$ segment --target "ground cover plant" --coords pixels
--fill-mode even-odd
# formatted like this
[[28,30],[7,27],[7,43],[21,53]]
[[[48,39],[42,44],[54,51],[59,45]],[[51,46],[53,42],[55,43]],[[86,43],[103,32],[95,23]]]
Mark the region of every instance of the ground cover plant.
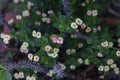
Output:
[[104,11],[104,7],[110,4],[111,2],[107,0],[106,1],[92,0],[12,0],[8,6],[6,12],[12,11],[6,15],[2,16],[3,14],[2,12],[0,16],[1,26],[2,27],[0,36],[1,44],[0,50],[1,54],[0,64],[0,74],[1,80],[104,80],[108,80],[109,77],[112,80],[119,80],[119,73],[120,41],[120,30],[119,32],[120,27],[119,22],[111,26],[111,27],[101,20],[100,17]]

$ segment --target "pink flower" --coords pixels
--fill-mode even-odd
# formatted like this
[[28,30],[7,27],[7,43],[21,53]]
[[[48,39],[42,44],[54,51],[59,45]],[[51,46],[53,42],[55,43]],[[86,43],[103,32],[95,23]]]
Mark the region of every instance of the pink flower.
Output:
[[63,44],[63,38],[62,37],[58,37],[57,43],[59,44]]
[[50,18],[47,18],[46,22],[49,24],[50,22]]
[[53,43],[57,43],[58,39],[57,37],[53,37],[52,39]]
[[92,11],[90,10],[88,10],[87,13],[88,16],[91,16],[92,15]]

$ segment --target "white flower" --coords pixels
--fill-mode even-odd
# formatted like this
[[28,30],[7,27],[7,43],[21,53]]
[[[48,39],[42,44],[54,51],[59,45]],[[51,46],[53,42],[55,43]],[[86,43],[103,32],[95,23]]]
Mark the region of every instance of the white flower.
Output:
[[52,77],[52,76],[54,72],[53,70],[49,70],[49,73],[48,71],[47,76]]
[[80,25],[84,22],[79,18],[76,18],[75,23],[76,21],[76,24]]
[[97,30],[100,31],[101,31],[102,27],[101,29],[101,26],[97,26]]
[[35,55],[37,56],[34,56],[33,60],[36,62],[38,62],[40,58],[38,57],[40,56]]
[[108,47],[108,41],[106,41],[100,44],[102,45],[100,46],[104,47]]
[[116,54],[119,58],[120,56],[120,51],[117,51]]
[[27,7],[30,11],[31,7],[31,6],[35,5],[31,2],[29,0],[27,3]]
[[33,72],[37,74],[38,71],[37,70],[33,70],[35,71]]
[[120,72],[119,73],[119,68],[114,68],[114,70],[115,74],[119,74]]
[[53,48],[49,45],[46,45],[45,50],[47,52],[48,52]]
[[22,46],[26,47],[26,48],[30,45],[26,42],[23,42]]
[[28,76],[27,75],[26,80],[31,80],[31,78],[32,77]]
[[66,66],[64,64],[60,64],[62,69],[65,70],[66,68]]
[[87,65],[91,64],[89,62],[89,59],[85,59],[85,64]]
[[22,16],[25,17],[30,15],[29,11],[27,10],[26,10],[22,12]]
[[16,19],[18,20],[21,20],[22,18],[22,16],[20,15],[16,15]]
[[76,51],[75,49],[71,49],[71,53],[73,54],[77,52]]
[[58,53],[59,51],[59,49],[58,48],[54,48],[53,51],[54,53]]
[[87,13],[88,16],[91,16],[92,15],[92,11],[90,10],[88,10]]
[[51,57],[52,55],[52,53],[47,53],[47,55]]
[[70,65],[70,69],[74,70],[76,67],[75,65]]
[[10,38],[10,35],[5,34],[4,39],[10,40],[11,36]]
[[108,47],[111,47],[109,48],[113,47],[113,42],[109,42],[108,45]]
[[103,57],[103,54],[99,52],[100,53],[97,53],[98,58],[99,57]]
[[53,12],[53,10],[48,10],[48,14],[52,14]]
[[28,54],[28,59],[31,60],[33,59],[33,54],[31,53]]
[[41,23],[39,21],[35,21],[35,25],[39,26]]
[[119,44],[120,42],[120,38],[119,37],[117,41],[118,41]]
[[19,76],[20,78],[24,78],[24,73],[23,72],[19,72]]
[[71,54],[71,50],[69,49],[67,49],[66,52],[67,55],[70,55]]
[[116,63],[110,65],[111,68],[116,68],[118,66],[115,64]]
[[85,29],[86,28],[86,24],[82,23],[84,24],[81,24],[81,29]]
[[46,22],[47,20],[47,18],[45,17],[41,19],[43,20],[41,21]]
[[35,80],[37,79],[33,76],[32,75],[31,80]]
[[37,32],[34,30],[33,29],[32,36],[35,37],[37,36]]
[[98,69],[98,71],[103,71],[104,70],[104,66],[99,66]]
[[17,3],[21,0],[14,0],[14,3]]
[[0,36],[3,40],[5,38],[5,34],[3,33],[2,32]]
[[97,28],[93,28],[93,32],[97,32]]
[[85,31],[88,33],[92,31],[91,27],[87,27]]
[[84,63],[83,62],[82,58],[78,58],[78,63],[80,64]]
[[92,14],[93,16],[97,16],[98,14],[98,10],[92,10]]
[[7,39],[3,39],[3,42],[6,44],[10,43],[9,42],[9,40]]
[[21,0],[21,2],[24,2],[24,0]]
[[78,48],[82,48],[83,47],[83,43],[78,43]]
[[53,53],[52,52],[51,57],[55,58],[59,55],[57,53]]
[[113,59],[109,59],[107,62],[108,65],[114,64],[112,63],[114,62]]
[[8,24],[12,24],[14,21],[14,19],[12,17],[8,22]]
[[36,13],[37,15],[41,15],[41,12],[37,10]]
[[109,66],[104,66],[104,70],[105,72],[109,71],[110,67],[109,69]]
[[42,13],[42,17],[46,17],[48,15],[46,13]]
[[71,28],[76,29],[78,28],[78,25],[74,22],[71,23]]
[[41,38],[41,32],[37,32],[36,36],[37,38]]
[[15,79],[19,79],[20,78],[18,73],[14,73],[14,77]]
[[20,50],[22,53],[28,53],[29,50],[26,48],[21,47]]

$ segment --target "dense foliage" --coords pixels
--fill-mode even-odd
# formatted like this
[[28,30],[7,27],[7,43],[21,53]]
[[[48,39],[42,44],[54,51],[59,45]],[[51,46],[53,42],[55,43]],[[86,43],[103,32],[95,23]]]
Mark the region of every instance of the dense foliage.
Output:
[[[120,33],[119,28],[120,30],[119,24],[115,25],[115,27],[110,27],[101,21],[99,17],[102,13],[103,12],[103,8],[109,4],[110,2],[106,0],[106,2],[101,2],[93,0],[85,0],[87,1],[81,0],[14,0],[11,4],[15,6],[13,7],[8,9],[12,9],[15,14],[15,19],[11,18],[8,22],[7,26],[10,30],[10,32],[6,33],[1,32],[1,38],[5,45],[6,44],[9,48],[13,47],[19,50],[16,52],[8,52],[7,59],[7,60],[1,63],[1,71],[0,73],[4,73],[5,74],[0,74],[3,78],[10,78],[7,80],[17,80],[21,79],[30,80],[56,80],[61,79],[68,76],[68,80],[73,77],[69,75],[71,75],[75,73],[79,74],[84,71],[83,70],[82,66],[87,66],[95,64],[96,67],[99,72],[100,79],[102,74],[102,77],[110,71],[114,71],[116,73],[114,74],[119,74],[119,67],[117,63],[120,56],[120,50],[119,52],[120,43],[120,39],[119,37]],[[1,79],[4,80],[6,79]]]

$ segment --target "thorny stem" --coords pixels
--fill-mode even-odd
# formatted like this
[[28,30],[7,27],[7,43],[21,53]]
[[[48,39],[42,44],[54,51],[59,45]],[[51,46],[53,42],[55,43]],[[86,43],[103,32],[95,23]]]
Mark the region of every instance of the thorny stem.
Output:
[[6,61],[1,63],[2,65],[10,71],[13,71],[15,68],[17,70],[22,68],[26,68],[36,70],[41,73],[46,74],[48,71],[48,69],[47,69],[41,65],[37,63],[35,63],[29,60],[23,60],[16,62],[10,61]]

